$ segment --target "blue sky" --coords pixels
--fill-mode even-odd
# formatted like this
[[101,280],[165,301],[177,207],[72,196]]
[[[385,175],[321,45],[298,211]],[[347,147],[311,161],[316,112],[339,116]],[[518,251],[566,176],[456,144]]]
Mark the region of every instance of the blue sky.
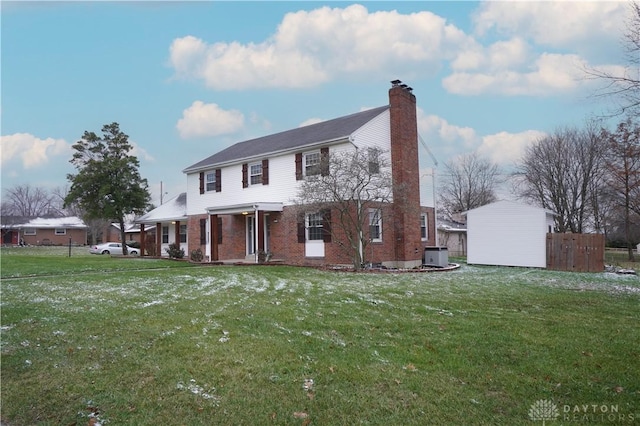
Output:
[[[419,132],[439,162],[438,175],[445,162],[474,151],[508,168],[528,144],[561,126],[581,125],[591,117],[602,115],[611,107],[593,96],[599,84],[584,77],[585,66],[619,72],[625,62],[620,41],[628,6],[628,2],[550,2],[313,2],[309,1],[255,2],[230,1],[154,2],[57,2],[1,1],[1,128],[2,190],[22,183],[51,189],[69,185],[65,175],[73,172],[71,146],[87,130],[99,133],[103,125],[116,121],[134,145],[142,176],[148,180],[154,203],[159,203],[161,181],[166,199],[186,190],[186,177],[181,170],[236,142],[388,104],[389,81],[399,79],[413,87],[418,103]],[[421,165],[426,175],[434,165],[426,151],[421,149]],[[430,188],[430,177],[424,177],[423,186]]]

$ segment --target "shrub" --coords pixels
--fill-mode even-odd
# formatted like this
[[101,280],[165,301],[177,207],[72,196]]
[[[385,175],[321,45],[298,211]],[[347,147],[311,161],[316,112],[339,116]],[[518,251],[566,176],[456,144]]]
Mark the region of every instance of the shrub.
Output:
[[129,240],[131,241],[127,241],[126,244],[128,247],[137,248],[139,249],[140,247],[140,243],[134,240]]
[[203,262],[201,261],[205,258],[204,257],[202,250],[199,248],[191,251],[190,259],[195,262]]
[[179,247],[179,245],[175,243],[171,243],[167,249],[164,250],[168,253],[168,254],[170,258],[181,259],[183,259],[185,255],[184,249]]

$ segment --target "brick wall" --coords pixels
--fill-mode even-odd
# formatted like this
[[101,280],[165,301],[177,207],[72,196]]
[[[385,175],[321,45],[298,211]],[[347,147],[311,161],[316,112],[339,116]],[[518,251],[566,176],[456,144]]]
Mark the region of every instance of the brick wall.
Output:
[[70,237],[73,245],[87,245],[87,231],[84,229],[66,229],[66,235],[55,235],[55,229],[36,228],[36,235],[26,235],[22,234],[25,244],[32,245],[68,245]]
[[399,262],[398,266],[408,266],[422,260],[422,254],[419,248],[423,246],[418,232],[414,231],[420,228],[420,198],[419,175],[418,140],[416,109],[416,98],[408,89],[396,84],[389,90],[390,112],[391,157],[394,192],[394,221],[395,243],[394,252]]

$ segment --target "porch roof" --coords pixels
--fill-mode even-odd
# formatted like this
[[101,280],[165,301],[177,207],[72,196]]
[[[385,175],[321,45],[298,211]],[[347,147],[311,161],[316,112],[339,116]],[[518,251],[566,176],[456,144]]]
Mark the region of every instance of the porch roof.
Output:
[[182,193],[144,215],[134,221],[135,224],[154,224],[162,222],[178,221],[187,220],[186,206],[187,200],[186,193]]
[[232,205],[216,206],[206,208],[207,213],[211,215],[216,214],[249,214],[256,211],[272,211],[279,212],[283,211],[283,203],[279,202],[255,202],[253,203],[248,203]]

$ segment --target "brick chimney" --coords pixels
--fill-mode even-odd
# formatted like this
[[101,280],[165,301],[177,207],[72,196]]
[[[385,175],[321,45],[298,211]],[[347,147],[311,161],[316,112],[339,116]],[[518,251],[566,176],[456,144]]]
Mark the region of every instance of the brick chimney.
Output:
[[416,98],[410,87],[398,80],[394,80],[389,91],[391,155],[394,201],[394,233],[395,239],[394,256],[398,267],[412,267],[421,265],[423,251],[420,233],[420,190],[418,140],[416,105]]

